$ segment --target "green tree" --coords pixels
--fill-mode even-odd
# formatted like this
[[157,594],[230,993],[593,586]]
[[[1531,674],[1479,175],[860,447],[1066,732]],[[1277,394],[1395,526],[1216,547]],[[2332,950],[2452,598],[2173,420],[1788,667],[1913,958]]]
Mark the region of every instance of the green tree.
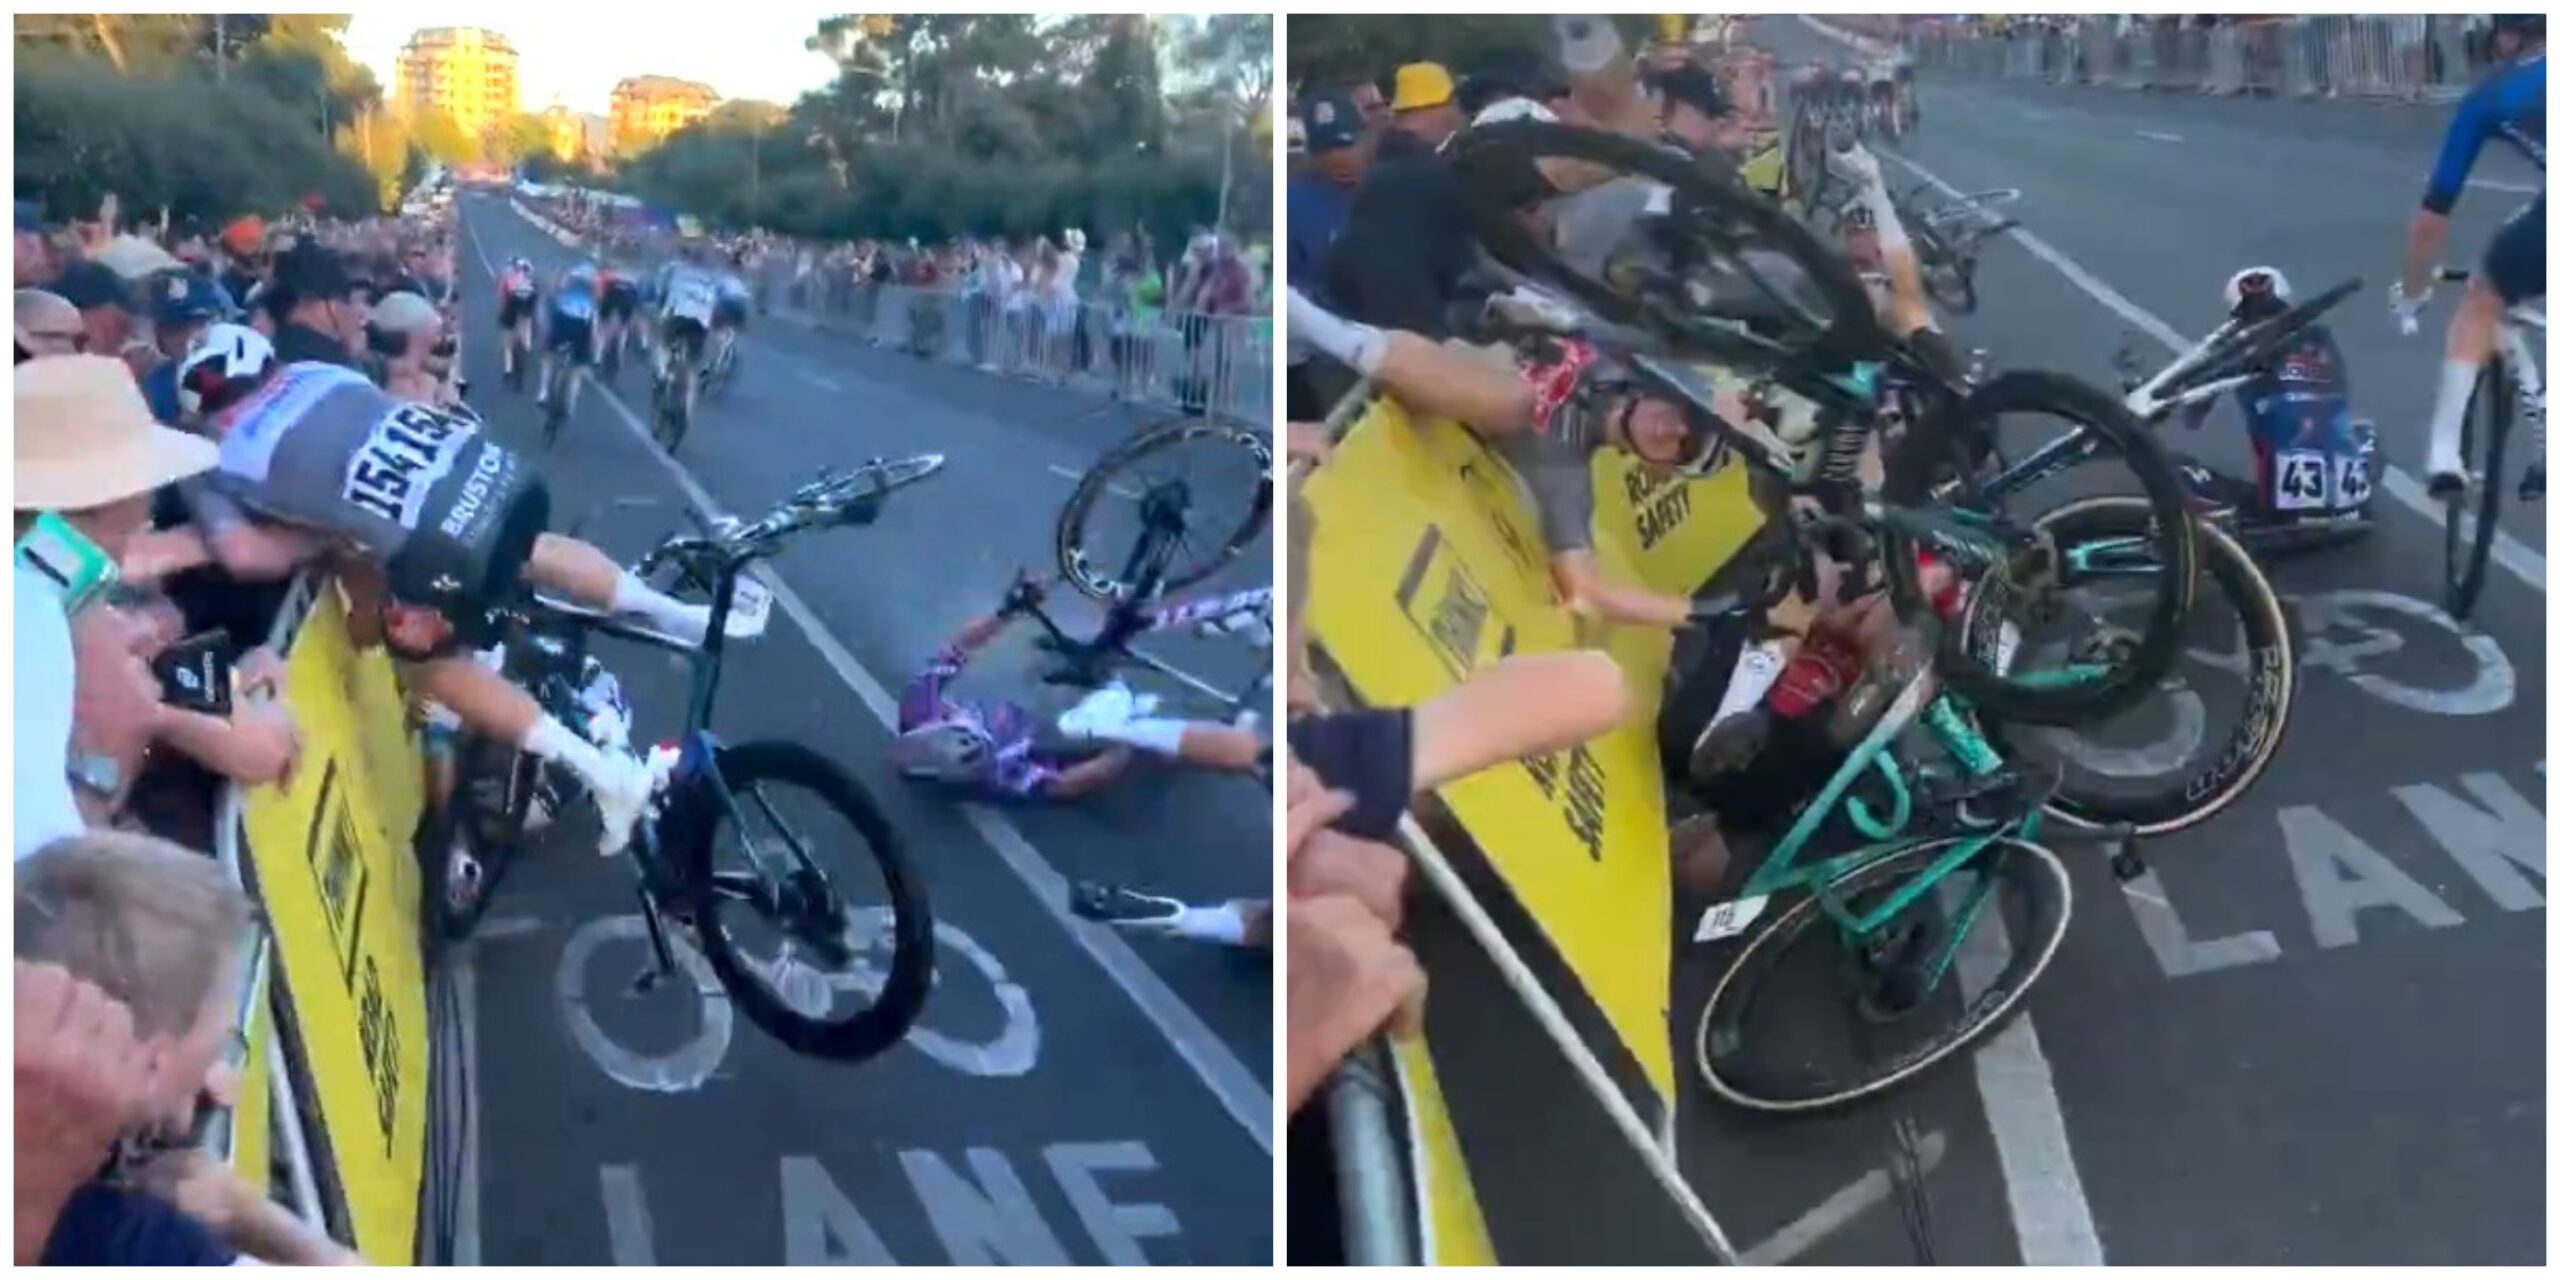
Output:
[[[1293,15],[1289,28],[1291,72],[1299,85],[1330,85],[1383,80],[1400,64],[1424,60],[1440,62],[1460,76],[1490,56],[1538,55],[1553,63],[1555,40],[1547,17],[1524,15]],[[1614,17],[1631,49],[1654,36],[1656,19],[1654,15],[1618,15]]]
[[551,146],[551,128],[542,116],[532,113],[519,113],[490,122],[483,130],[479,140],[481,156],[489,162],[512,168],[537,155],[549,155]]
[[479,143],[445,110],[431,106],[418,113],[409,127],[417,142],[432,159],[450,168],[475,163],[479,157]]

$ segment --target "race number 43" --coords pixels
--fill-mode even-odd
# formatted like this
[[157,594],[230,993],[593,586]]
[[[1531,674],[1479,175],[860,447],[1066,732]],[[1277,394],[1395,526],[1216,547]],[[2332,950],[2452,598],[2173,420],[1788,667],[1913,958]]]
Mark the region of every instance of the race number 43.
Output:
[[2364,506],[2371,496],[2370,461],[2365,453],[2334,454],[2313,450],[2280,452],[2275,458],[2273,504],[2280,510],[2353,510]]

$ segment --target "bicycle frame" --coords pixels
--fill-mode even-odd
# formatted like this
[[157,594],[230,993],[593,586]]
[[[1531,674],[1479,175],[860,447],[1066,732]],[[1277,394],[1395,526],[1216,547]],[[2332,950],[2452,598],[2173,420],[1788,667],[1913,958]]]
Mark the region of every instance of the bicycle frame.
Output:
[[[1969,780],[1998,777],[2006,766],[2001,756],[1968,721],[1956,694],[1930,690],[1926,670],[1904,689],[1801,814],[1778,845],[1733,898],[1736,903],[1764,900],[1790,888],[1813,893],[1825,915],[1849,936],[1864,939],[1997,839],[2034,839],[2041,824],[2041,808],[1982,832],[1956,837],[1930,867],[1870,912],[1856,912],[1832,888],[1866,864],[1948,837],[1941,834],[1910,833],[1911,793],[1890,750],[1892,742],[1917,718]],[[1896,799],[1891,821],[1879,821],[1855,798],[1848,801],[1852,820],[1873,844],[1798,867],[1797,860],[1858,777],[1873,766],[1886,781]],[[1958,912],[1957,941],[1970,929],[1993,884],[1987,876],[1974,884]],[[1934,985],[1956,951],[1952,945],[1927,979]]]

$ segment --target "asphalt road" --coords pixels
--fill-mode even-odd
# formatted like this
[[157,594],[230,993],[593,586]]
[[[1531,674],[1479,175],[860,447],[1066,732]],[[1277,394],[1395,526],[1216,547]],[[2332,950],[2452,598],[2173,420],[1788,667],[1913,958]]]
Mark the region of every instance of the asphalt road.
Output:
[[[893,498],[876,526],[810,535],[768,566],[785,589],[770,632],[732,655],[714,728],[727,739],[796,738],[844,765],[884,804],[926,880],[940,930],[938,983],[917,1034],[882,1058],[852,1068],[795,1059],[684,982],[633,995],[641,957],[627,870],[557,845],[511,876],[474,949],[470,984],[478,1178],[462,1247],[480,1263],[760,1264],[839,1262],[1263,1263],[1270,1259],[1271,970],[1267,960],[1212,947],[1132,939],[1065,917],[1062,877],[1118,881],[1199,901],[1270,895],[1269,792],[1247,779],[1152,772],[1076,807],[965,811],[948,797],[902,783],[883,765],[882,699],[967,619],[994,607],[1016,565],[1047,566],[1053,518],[1083,467],[1141,423],[1121,406],[910,360],[773,319],[754,323],[731,398],[705,407],[675,461],[644,438],[645,374],[626,369],[619,398],[592,384],[546,464],[559,521],[584,518],[584,535],[627,562],[705,501],[750,518],[826,465],[923,450],[949,455],[942,474]],[[532,398],[502,389],[488,263],[524,253],[549,275],[568,252],[489,195],[462,201],[468,375],[499,436],[540,452]],[[670,659],[606,645],[650,740],[678,728],[684,686]],[[1023,636],[989,650],[963,680],[978,695],[1045,698]],[[1255,655],[1172,642],[1164,650],[1214,682],[1238,685]],[[1268,557],[1245,555],[1232,585],[1268,583]]]
[[[2267,775],[2239,806],[2192,833],[2148,844],[2152,875],[2118,886],[2095,857],[2077,860],[2071,934],[2021,1020],[1979,1056],[1880,1106],[1834,1118],[1772,1123],[1742,1120],[1693,1087],[1682,1101],[1681,1160],[1740,1244],[1802,1227],[1801,1261],[1866,1266],[1917,1261],[1914,1233],[1892,1207],[1852,1186],[1885,1162],[1897,1115],[1945,1144],[1928,1182],[1933,1256],[1941,1263],[2537,1264],[2545,1257],[2545,609],[2542,512],[2526,507],[2470,629],[2437,615],[2441,527],[2386,482],[2374,538],[2269,570],[2293,608],[2300,678],[2289,736]],[[2418,463],[2448,310],[2440,305],[2417,338],[2402,339],[2382,303],[2444,112],[2367,104],[2267,102],[1935,76],[1922,72],[1923,127],[1886,166],[1897,183],[1928,175],[1964,190],[2017,186],[2029,235],[1989,250],[1979,315],[1951,323],[1960,343],[1989,349],[1999,367],[2059,369],[2113,386],[2110,359],[2128,336],[2155,365],[2168,354],[2151,330],[2198,337],[2218,320],[2221,283],[2240,266],[2274,263],[2306,294],[2359,274],[2368,288],[2331,321],[2386,458],[2405,473]],[[2499,154],[2483,161],[2449,241],[2456,262],[2475,261],[2493,227],[2541,186],[2540,174]],[[1755,24],[1753,35],[1789,62],[1838,48],[1790,18]],[[2229,468],[2246,454],[2229,406],[2182,447]],[[1706,974],[1693,962],[1678,978],[1677,1043],[1688,1046]],[[2190,662],[2179,677],[2211,704],[2220,674]]]

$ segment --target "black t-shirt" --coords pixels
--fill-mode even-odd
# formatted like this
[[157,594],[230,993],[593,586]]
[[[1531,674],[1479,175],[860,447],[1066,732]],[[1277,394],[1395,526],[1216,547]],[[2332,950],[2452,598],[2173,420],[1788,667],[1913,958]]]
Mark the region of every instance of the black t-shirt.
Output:
[[217,1240],[208,1229],[165,1201],[147,1193],[94,1181],[76,1191],[67,1203],[47,1240],[40,1264],[47,1266],[230,1266],[238,1260],[238,1254]]
[[1314,772],[1327,787],[1348,792],[1355,798],[1352,809],[1331,824],[1334,829],[1363,840],[1391,840],[1409,804],[1413,788],[1414,748],[1410,710],[1384,709],[1302,717],[1291,723],[1288,744],[1294,757]]
[[1376,166],[1354,200],[1346,224],[1324,258],[1321,295],[1344,317],[1381,328],[1406,330],[1436,339],[1449,337],[1451,304],[1458,299],[1460,282],[1478,260],[1460,184],[1446,160],[1436,152],[1422,152]]
[[331,335],[299,323],[288,323],[279,328],[273,340],[273,346],[277,360],[281,363],[321,362],[361,371],[361,367],[344,342]]

